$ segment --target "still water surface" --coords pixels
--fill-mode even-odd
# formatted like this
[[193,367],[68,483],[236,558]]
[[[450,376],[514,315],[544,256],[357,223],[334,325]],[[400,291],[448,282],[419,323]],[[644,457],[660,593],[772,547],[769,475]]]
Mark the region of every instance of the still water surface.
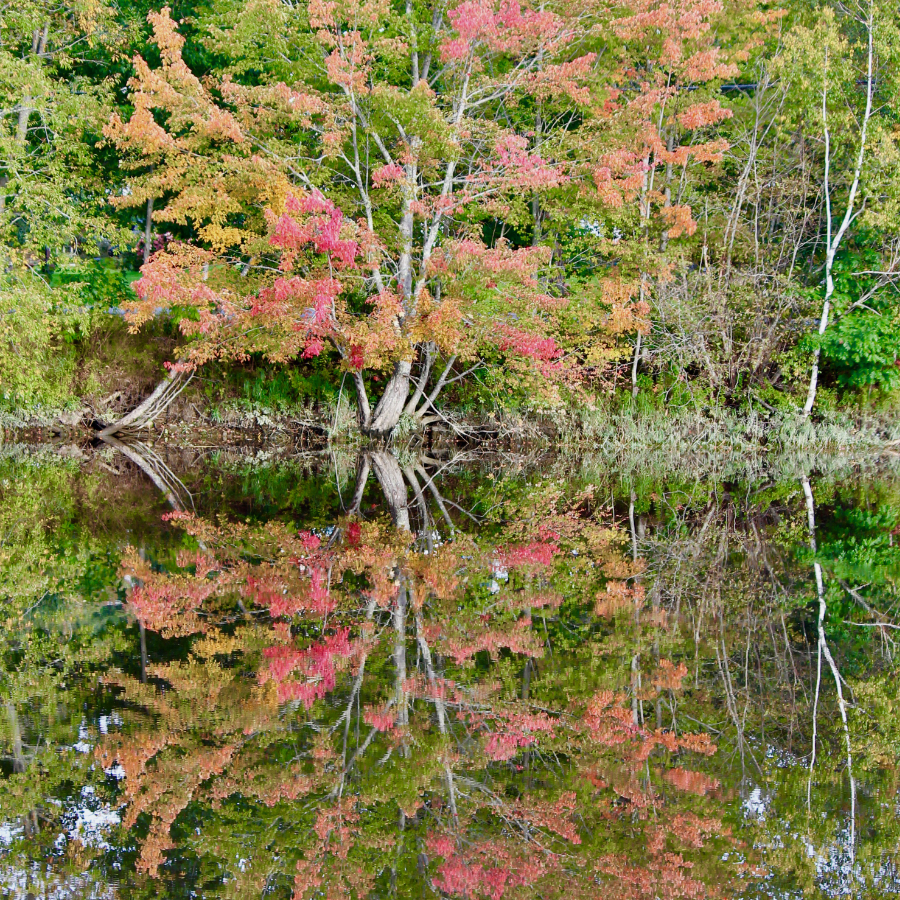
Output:
[[900,477],[891,470],[809,467],[723,483],[702,476],[592,473],[589,465],[549,459],[376,453],[271,462],[226,457],[163,458],[140,446],[70,454],[8,446],[0,465],[0,616],[0,897],[780,898],[897,895],[899,840],[900,691],[897,674]]

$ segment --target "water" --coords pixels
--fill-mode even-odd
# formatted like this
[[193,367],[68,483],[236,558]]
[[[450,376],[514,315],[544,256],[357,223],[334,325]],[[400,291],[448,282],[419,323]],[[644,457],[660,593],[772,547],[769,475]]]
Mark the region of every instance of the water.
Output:
[[512,898],[882,897],[898,894],[898,773],[900,710],[896,664],[900,481],[891,468],[799,464],[726,484],[692,473],[641,472],[626,478],[593,469],[591,462],[509,455],[323,454],[291,459],[224,452],[151,452],[147,447],[54,449],[7,446],[0,464],[2,563],[0,891],[4,897],[421,897]]

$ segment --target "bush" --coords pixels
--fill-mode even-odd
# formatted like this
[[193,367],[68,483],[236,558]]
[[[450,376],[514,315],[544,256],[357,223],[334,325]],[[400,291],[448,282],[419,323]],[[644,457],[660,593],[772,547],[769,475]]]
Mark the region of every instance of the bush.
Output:
[[0,310],[0,406],[10,411],[39,407],[59,408],[71,402],[76,363],[75,343],[85,338],[91,331],[92,312],[79,302],[78,289],[74,284],[54,291],[38,276],[27,273],[20,277],[10,276],[1,288],[3,301]]

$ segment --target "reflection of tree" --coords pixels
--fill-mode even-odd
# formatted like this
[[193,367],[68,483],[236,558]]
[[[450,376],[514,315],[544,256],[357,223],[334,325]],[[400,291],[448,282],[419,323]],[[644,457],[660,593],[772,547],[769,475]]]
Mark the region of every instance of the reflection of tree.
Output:
[[[215,523],[172,508],[164,537],[133,528],[142,546],[124,554],[127,599],[145,629],[150,649],[142,683],[136,631],[102,624],[117,610],[107,589],[120,556],[73,526],[65,478],[10,494],[2,511],[5,631],[0,686],[0,737],[4,758],[0,821],[21,837],[3,853],[0,869],[33,874],[34,883],[76,889],[75,872],[123,885],[123,895],[282,896],[630,897],[777,896],[805,891],[878,897],[896,888],[898,696],[892,656],[900,506],[882,486],[867,495],[817,482],[813,549],[803,483],[698,494],[635,487],[617,528],[602,487],[578,489],[543,478],[484,480],[462,489],[440,462],[371,452],[358,461],[355,488],[342,492],[346,514],[311,532],[277,524]],[[105,835],[112,848],[75,836],[73,815],[88,804],[117,812],[123,827]],[[843,682],[846,729],[826,648]],[[847,766],[848,734],[856,789],[855,828]],[[818,725],[809,814],[807,804],[814,719]],[[814,711],[819,641],[824,637],[820,697]],[[387,518],[370,503],[385,484]]]
[[[885,756],[852,732],[869,732],[881,748],[888,732],[896,742],[896,721],[852,706],[862,694],[883,711],[884,683],[878,672],[892,664],[888,643],[879,644],[895,603],[893,580],[898,558],[892,535],[900,509],[888,502],[872,504],[877,513],[861,508],[851,487],[842,503],[827,483],[820,490],[829,499],[817,516],[811,483],[804,477],[798,487],[728,493],[691,504],[681,492],[655,497],[639,546],[648,566],[642,577],[653,605],[678,612],[692,635],[694,684],[724,702],[699,716],[741,760],[741,793],[748,816],[758,820],[756,841],[772,868],[772,883],[756,887],[761,896],[778,896],[778,884],[878,896],[889,893],[896,860],[897,818],[891,807],[896,779],[885,771]],[[859,779],[869,758],[868,779]],[[889,765],[896,766],[896,750]]]
[[[122,644],[108,596],[97,602],[87,572],[103,567],[90,563],[99,545],[72,532],[71,524],[78,502],[72,484],[72,464],[36,466],[6,462],[0,473],[0,687],[0,834],[0,892],[14,896],[89,896],[94,879],[82,876],[89,851],[85,822],[87,812],[97,812],[103,805],[100,796],[70,798],[71,786],[88,787],[98,780],[90,770],[90,760],[82,751],[80,736],[84,726],[83,707],[92,693],[79,680],[102,667]],[[104,888],[96,896],[109,896]]]
[[[715,752],[709,737],[695,729],[653,727],[632,715],[632,668],[607,659],[603,627],[590,608],[624,592],[635,563],[623,557],[619,532],[604,524],[588,494],[567,504],[552,485],[506,506],[509,519],[480,541],[463,534],[425,468],[377,451],[361,458],[350,514],[326,533],[297,532],[280,525],[215,524],[179,512],[168,517],[194,537],[198,550],[181,553],[176,571],[160,572],[133,550],[124,559],[132,607],[147,627],[190,646],[184,659],[150,667],[148,682],[111,675],[134,711],[125,728],[97,749],[102,766],[122,765],[125,824],[141,836],[139,868],[151,877],[178,869],[187,855],[197,860],[203,881],[226,879],[230,892],[273,890],[290,878],[295,895],[416,895],[424,888],[462,897],[594,896],[602,883],[605,896],[674,898],[718,893],[735,875],[719,858],[729,832],[714,813],[715,780],[672,763]],[[639,701],[680,695],[687,669],[661,658],[646,672]],[[370,471],[384,491],[394,525],[359,518],[360,500]]]
[[181,481],[158,454],[150,447],[136,439],[125,441],[120,440],[112,433],[102,435],[103,441],[117,450],[139,468],[162,494],[173,509],[182,510],[189,506],[193,509],[193,501],[189,492]]

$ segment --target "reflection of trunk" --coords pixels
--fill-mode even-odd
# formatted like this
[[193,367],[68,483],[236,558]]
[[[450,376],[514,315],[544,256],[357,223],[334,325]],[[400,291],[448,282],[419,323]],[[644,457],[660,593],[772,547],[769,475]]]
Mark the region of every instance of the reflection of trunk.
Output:
[[[100,434],[105,442],[114,447],[142,470],[162,493],[175,511],[183,511],[189,503],[193,507],[192,498],[186,487],[153,450],[139,442],[126,443],[108,435]],[[187,500],[182,499],[182,492],[186,495]]]
[[139,629],[141,664],[141,674],[140,679],[141,683],[146,683],[147,679],[147,666],[148,658],[146,638],[146,630],[143,621],[138,620]]
[[[442,736],[446,736],[449,732],[445,703],[442,693],[442,689],[438,689],[434,667],[430,649],[424,635],[424,629],[421,614],[417,610],[415,617],[417,641],[425,664],[426,673],[434,695],[434,701],[438,719],[439,730]],[[448,794],[454,826],[458,828],[458,817],[453,770],[445,759],[444,769],[448,790]]]
[[393,521],[398,529],[409,531],[410,527],[407,500],[407,491],[400,465],[394,456],[384,450],[367,454],[383,493]]
[[13,768],[16,773],[24,773],[26,768],[21,731],[16,708],[14,702],[11,700],[6,702],[6,708],[10,723],[12,742]]
[[817,553],[815,511],[814,499],[808,478],[804,475],[801,481],[807,509],[809,544],[815,559],[813,563],[819,609],[817,628],[818,635],[817,678],[814,698],[812,746],[807,793],[808,808],[811,808],[811,794],[813,771],[816,758],[817,720],[822,670],[822,658],[826,659],[834,679],[845,739],[847,768],[851,792],[850,845],[851,860],[855,854],[856,786],[852,765],[852,749],[846,704],[842,688],[842,679],[827,642],[824,627],[824,621],[827,611],[827,604],[823,569],[819,561],[815,557]]
[[[433,519],[429,511],[424,488],[428,488],[452,536],[456,529],[446,505],[457,506],[443,498],[420,462],[413,465],[402,467],[396,457],[387,450],[372,451],[360,453],[353,496],[346,510],[349,515],[359,515],[369,474],[373,469],[394,524],[398,529],[411,531],[410,508],[407,484],[412,488],[415,504],[421,522],[416,522],[416,532],[428,551],[433,550],[436,532]],[[465,514],[472,516],[466,510],[460,510]],[[419,484],[420,477],[425,485]]]
[[421,520],[421,529],[418,533],[420,537],[424,535],[426,550],[429,554],[433,552],[433,530],[425,498],[421,490],[415,473],[410,466],[402,467],[402,471],[408,483],[412,489]]
[[[406,657],[406,590],[402,587],[398,593],[396,604],[393,615],[395,631],[395,646],[394,653],[396,688],[396,701],[398,709],[397,723],[403,730],[409,725],[407,696],[405,688],[407,678]],[[408,757],[409,749],[404,735],[401,751],[404,757]]]
[[370,469],[370,465],[368,455],[362,453],[358,460],[356,482],[354,492],[348,512],[351,515],[358,515],[359,513]]

